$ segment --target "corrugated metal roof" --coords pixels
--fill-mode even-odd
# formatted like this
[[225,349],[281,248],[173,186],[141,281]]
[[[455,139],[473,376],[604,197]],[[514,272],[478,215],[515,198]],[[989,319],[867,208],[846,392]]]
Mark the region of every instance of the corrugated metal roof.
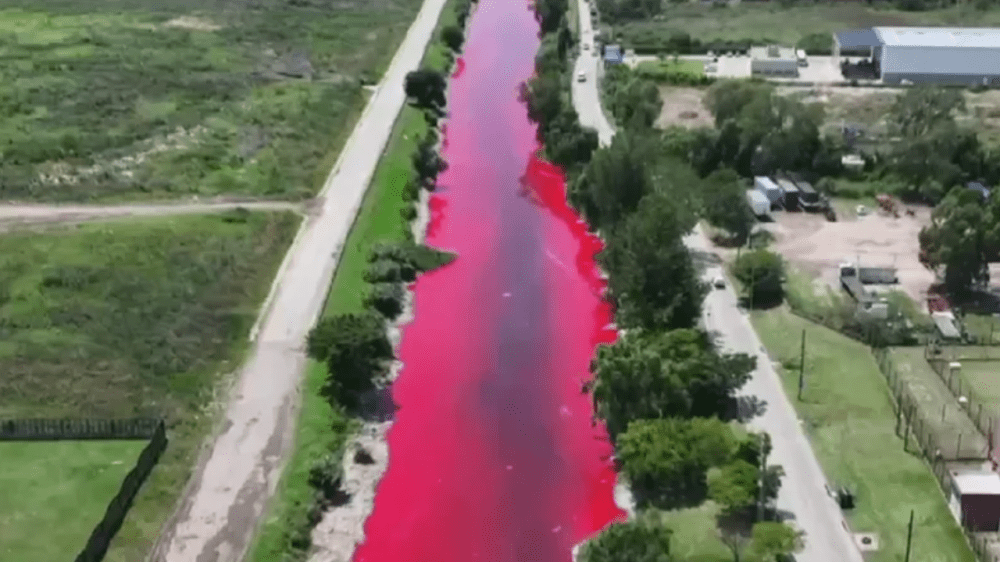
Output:
[[1000,475],[993,472],[987,473],[960,473],[952,475],[956,486],[962,495],[1000,495]]
[[882,44],[889,46],[924,47],[954,47],[1000,49],[1000,28],[957,28],[935,27],[876,27],[872,29]]
[[849,30],[838,32],[835,35],[837,43],[842,50],[868,49],[869,48],[879,46],[881,42],[878,36],[872,28],[865,29]]
[[961,334],[956,325],[954,317],[941,313],[933,313],[932,318],[941,336],[945,338],[957,339],[961,338]]
[[763,203],[769,203],[769,200],[766,195],[761,192],[757,190],[747,190],[747,194],[748,198],[752,201]]

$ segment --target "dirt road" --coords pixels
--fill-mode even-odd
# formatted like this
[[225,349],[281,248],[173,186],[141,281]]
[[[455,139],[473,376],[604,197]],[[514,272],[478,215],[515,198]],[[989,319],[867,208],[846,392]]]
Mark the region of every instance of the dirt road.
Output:
[[12,204],[0,205],[0,231],[7,230],[19,226],[59,223],[75,223],[137,217],[219,213],[240,208],[252,211],[303,211],[309,206],[304,203],[273,201],[227,202],[210,201],[202,202],[186,201],[181,203],[103,205],[55,205],[33,204]]
[[322,202],[304,224],[279,271],[260,324],[254,349],[233,390],[225,417],[214,442],[204,451],[176,514],[167,525],[150,558],[156,562],[237,562],[244,557],[266,503],[276,486],[293,437],[299,383],[306,361],[303,351],[305,337],[321,311],[340,251],[405,98],[403,86],[406,73],[417,68],[444,5],[444,0],[426,0],[354,130],[321,193]]

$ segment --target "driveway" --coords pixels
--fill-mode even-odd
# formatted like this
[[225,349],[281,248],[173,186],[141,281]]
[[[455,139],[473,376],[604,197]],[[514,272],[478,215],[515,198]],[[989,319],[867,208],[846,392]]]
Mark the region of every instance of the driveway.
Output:
[[227,411],[213,443],[204,451],[175,516],[169,521],[150,557],[154,562],[236,562],[244,558],[269,497],[273,494],[293,441],[299,384],[306,362],[303,349],[306,336],[321,311],[344,242],[405,98],[403,85],[406,73],[417,68],[444,6],[445,0],[425,0],[379,86],[377,87],[322,190],[317,208],[304,224],[283,263],[262,312],[254,350],[231,393]]

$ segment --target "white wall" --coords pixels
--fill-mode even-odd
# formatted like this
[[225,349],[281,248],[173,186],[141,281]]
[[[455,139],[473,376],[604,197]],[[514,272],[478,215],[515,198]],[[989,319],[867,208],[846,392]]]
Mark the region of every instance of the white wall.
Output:
[[957,47],[906,47],[887,45],[882,48],[881,68],[883,75],[948,75],[968,77],[1000,76],[1000,49]]

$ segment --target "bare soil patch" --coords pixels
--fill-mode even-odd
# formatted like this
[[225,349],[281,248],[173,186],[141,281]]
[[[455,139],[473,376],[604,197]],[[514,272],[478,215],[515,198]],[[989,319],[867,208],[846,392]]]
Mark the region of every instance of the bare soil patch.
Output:
[[705,90],[697,88],[685,87],[660,86],[660,95],[663,102],[661,113],[655,124],[659,128],[665,128],[671,126],[681,126],[690,128],[713,125],[714,121],[713,116],[703,102]]
[[775,237],[773,247],[798,269],[821,279],[833,287],[839,288],[837,265],[847,261],[858,263],[863,266],[893,266],[897,267],[901,290],[919,303],[925,301],[928,287],[934,282],[934,275],[918,262],[919,247],[918,234],[921,228],[929,223],[930,209],[914,207],[915,217],[903,214],[899,219],[874,213],[863,217],[840,217],[838,222],[829,222],[821,215],[781,212],[775,214],[776,222],[764,225]]

